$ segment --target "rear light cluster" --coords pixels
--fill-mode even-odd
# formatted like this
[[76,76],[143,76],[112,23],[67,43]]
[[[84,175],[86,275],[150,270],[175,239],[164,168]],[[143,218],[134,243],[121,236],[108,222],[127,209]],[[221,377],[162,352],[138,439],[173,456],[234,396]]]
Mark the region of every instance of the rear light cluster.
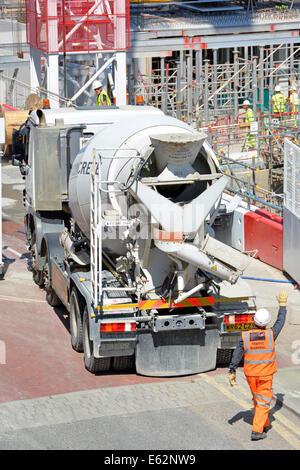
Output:
[[253,323],[253,315],[249,314],[243,314],[241,315],[228,315],[224,316],[224,324],[229,324],[248,323]]
[[115,323],[101,323],[100,328],[100,332],[106,333],[117,332],[129,332],[136,331],[136,323],[134,322],[119,322]]

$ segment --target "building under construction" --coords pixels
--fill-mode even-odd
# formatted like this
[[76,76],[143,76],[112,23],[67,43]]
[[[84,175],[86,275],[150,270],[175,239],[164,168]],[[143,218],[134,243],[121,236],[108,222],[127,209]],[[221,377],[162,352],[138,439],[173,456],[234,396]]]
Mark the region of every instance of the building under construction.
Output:
[[[160,108],[164,113],[185,121],[197,129],[206,132],[209,141],[231,178],[232,192],[243,189],[256,198],[259,205],[261,199],[274,205],[270,210],[277,212],[282,205],[283,182],[284,138],[288,137],[299,144],[298,109],[292,109],[288,99],[281,116],[275,116],[272,107],[272,98],[277,85],[287,99],[292,87],[297,94],[299,89],[300,40],[299,36],[300,2],[204,1],[125,2],[118,0],[109,3],[71,0],[36,2],[19,2],[0,1],[0,8],[2,28],[1,45],[0,102],[20,110],[28,105],[28,96],[34,94],[41,100],[48,98],[52,107],[75,105],[88,106],[95,105],[95,97],[91,85],[96,75],[101,79],[115,104],[135,104],[139,101]],[[242,126],[245,119],[244,100],[248,100],[255,116],[250,130]],[[244,146],[250,134],[253,143],[250,151]]]
[[[236,167],[228,158],[241,158],[247,132],[240,125],[244,120],[243,100],[248,99],[253,110],[256,127],[252,127],[252,134],[256,141],[254,151],[243,154],[243,163],[251,167],[270,170],[267,181],[262,172],[251,179],[250,185],[281,193],[282,182],[283,142],[285,136],[297,141],[299,135],[295,125],[298,115],[293,114],[288,102],[279,120],[272,115],[272,98],[275,86],[280,85],[282,93],[287,97],[292,86],[298,92],[299,84],[300,42],[299,36],[300,2],[288,2],[197,1],[131,2],[122,2],[80,2],[73,0],[57,2],[19,2],[0,1],[3,30],[11,31],[1,37],[1,50],[0,101],[21,110],[29,94],[37,93],[41,99],[50,98],[51,106],[65,106],[71,103],[81,106],[90,106],[96,104],[91,84],[93,76],[101,68],[100,77],[115,104],[136,104],[137,98],[146,104],[161,108],[164,112],[205,131],[214,149],[232,171]],[[52,36],[53,24],[59,33]]]

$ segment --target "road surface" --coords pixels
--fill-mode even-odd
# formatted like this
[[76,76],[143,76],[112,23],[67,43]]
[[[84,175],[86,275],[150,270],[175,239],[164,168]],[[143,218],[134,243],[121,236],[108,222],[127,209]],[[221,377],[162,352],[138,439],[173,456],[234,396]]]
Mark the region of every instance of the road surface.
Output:
[[[199,450],[289,450],[300,449],[300,420],[298,411],[300,383],[299,365],[292,358],[292,344],[300,338],[299,326],[287,324],[282,333],[277,356],[279,369],[274,381],[274,398],[271,409],[271,427],[265,440],[256,443],[250,440],[253,411],[250,391],[243,375],[242,368],[238,372],[238,385],[232,389],[228,384],[226,367],[202,374],[178,378],[150,378],[137,375],[134,370],[123,374],[111,372],[99,375],[91,374],[84,369],[82,354],[76,353],[71,347],[67,312],[62,308],[52,308],[46,303],[44,291],[33,283],[30,268],[30,257],[27,251],[22,223],[23,209],[20,201],[23,182],[16,167],[4,166],[3,200],[4,204],[3,240],[6,271],[0,285],[0,449],[102,449],[101,459],[113,460],[112,454],[122,450],[125,457],[131,451],[146,450],[145,454],[137,454],[138,461],[130,460],[130,467],[147,463],[150,454],[159,455],[168,450],[175,458],[181,450],[192,465],[192,455],[200,462]],[[256,290],[260,299],[275,294],[275,286],[266,293],[266,287],[260,284]],[[289,285],[289,295],[297,295]],[[157,459],[156,464],[163,463]],[[273,315],[277,312],[274,306]]]

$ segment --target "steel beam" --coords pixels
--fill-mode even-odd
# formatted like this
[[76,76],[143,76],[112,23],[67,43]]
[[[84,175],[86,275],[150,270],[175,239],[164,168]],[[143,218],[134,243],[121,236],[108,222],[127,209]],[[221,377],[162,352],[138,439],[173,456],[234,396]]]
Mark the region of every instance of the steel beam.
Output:
[[52,108],[59,108],[59,98],[58,100],[59,92],[59,66],[58,62],[59,56],[58,54],[48,54],[46,63],[47,69],[47,91],[49,92],[50,106]]
[[30,86],[33,88],[37,88],[41,86],[41,52],[37,49],[33,48],[35,47],[30,46]]
[[184,28],[169,28],[165,29],[153,28],[153,31],[131,31],[131,43],[133,48],[137,41],[166,38],[169,37],[197,37],[204,38],[208,36],[221,38],[223,36],[239,35],[239,38],[248,35],[264,34],[270,37],[277,34],[282,35],[282,32],[299,41],[299,19],[294,22],[283,22],[274,26],[274,30],[271,31],[270,24],[242,26],[237,26],[229,25],[225,27],[216,27],[204,25],[198,26],[187,26]]
[[114,78],[115,76],[116,103],[117,106],[126,105],[126,52],[116,52],[116,59],[114,63],[115,71]]
[[185,31],[186,36],[175,36],[176,32],[175,30],[172,37],[159,37],[151,39],[139,38],[137,35],[132,41],[132,46],[135,53],[147,53],[151,51],[164,52],[177,50],[180,51],[212,49],[252,46],[258,46],[275,45],[284,43],[296,44],[300,42],[299,33],[292,36],[290,31],[274,31],[266,33],[248,34],[204,36],[203,34],[196,36],[191,35],[189,31]]

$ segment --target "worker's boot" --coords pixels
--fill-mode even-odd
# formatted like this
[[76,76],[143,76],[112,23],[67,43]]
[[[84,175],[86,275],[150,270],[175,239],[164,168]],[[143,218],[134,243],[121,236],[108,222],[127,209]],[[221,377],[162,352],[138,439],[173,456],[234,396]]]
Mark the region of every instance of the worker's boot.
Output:
[[261,433],[255,432],[257,431],[252,431],[251,436],[251,440],[254,441],[263,439],[267,437],[265,432]]

